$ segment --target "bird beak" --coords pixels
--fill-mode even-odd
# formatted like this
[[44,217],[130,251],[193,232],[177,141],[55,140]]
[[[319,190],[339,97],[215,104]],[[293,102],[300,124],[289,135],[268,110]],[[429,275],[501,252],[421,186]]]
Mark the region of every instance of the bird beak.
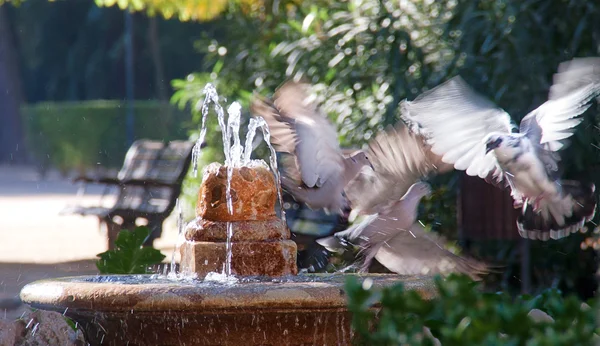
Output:
[[373,164],[370,162],[369,161],[369,165],[374,172],[375,170]]
[[503,139],[499,138],[492,142],[488,142],[486,145],[486,154],[495,149],[499,147],[502,142],[502,140]]

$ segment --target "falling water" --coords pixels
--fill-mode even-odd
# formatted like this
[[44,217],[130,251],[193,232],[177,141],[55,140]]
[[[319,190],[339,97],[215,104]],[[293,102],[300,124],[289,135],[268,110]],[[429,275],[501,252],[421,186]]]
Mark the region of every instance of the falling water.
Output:
[[246,134],[246,139],[243,158],[242,165],[247,165],[250,163],[253,146],[253,142],[256,132],[256,130],[259,125],[259,121],[255,118],[251,118],[249,122],[247,136]]
[[[241,160],[242,148],[240,142],[239,132],[241,113],[241,107],[239,103],[235,102],[230,105],[227,111],[228,112],[227,133],[227,143],[233,138],[233,144],[229,150],[230,153],[228,161],[226,158],[225,164],[227,167],[227,177],[226,196],[227,208],[230,215],[233,215],[233,203],[231,195],[231,181],[234,167],[241,165]],[[231,274],[232,246],[231,240],[233,235],[233,224],[227,221],[226,259],[225,264],[225,274],[229,277]]]
[[226,159],[225,165],[233,167],[239,167],[242,163],[242,157],[241,157],[243,148],[240,143],[240,138],[239,134],[241,113],[241,105],[237,102],[233,102],[228,109],[228,125],[227,127],[229,132],[228,134],[231,139],[233,139],[233,144],[229,150],[230,152],[229,163]]
[[[233,102],[227,110],[228,116],[226,123],[224,111],[218,100],[218,95],[215,87],[211,84],[207,84],[204,89],[205,98],[202,104],[201,110],[202,114],[202,127],[192,155],[194,176],[197,176],[197,160],[201,153],[200,148],[204,140],[206,133],[206,120],[209,110],[210,103],[214,104],[215,110],[222,133],[223,146],[227,171],[226,199],[228,212],[233,216],[233,203],[231,195],[231,181],[234,167],[248,166],[251,162],[252,143],[256,133],[256,129],[260,128],[263,133],[263,138],[270,150],[270,167],[275,177],[278,197],[281,210],[281,216],[284,222],[286,221],[281,190],[281,179],[278,170],[276,152],[270,142],[270,132],[267,123],[260,117],[250,119],[245,145],[242,147],[239,134],[241,114],[241,105],[237,102]],[[231,275],[231,262],[232,256],[231,241],[233,234],[233,224],[229,221],[227,225],[226,260],[224,270],[226,276]],[[182,233],[182,225],[179,232]]]
[[175,264],[176,266],[175,259],[175,254],[179,249],[184,240],[183,235],[184,226],[183,213],[181,207],[180,201],[181,200],[177,199],[175,208],[177,212],[177,225],[178,233],[176,245],[173,251],[170,266],[167,273],[167,277],[176,277]]
[[207,129],[206,119],[209,111],[210,102],[214,102],[217,113],[220,111],[222,114],[222,109],[218,101],[218,95],[215,88],[212,84],[207,84],[203,90],[204,95],[205,93],[205,98],[200,109],[202,116],[201,131],[192,151],[192,159],[193,173],[194,177],[197,177],[197,166],[198,160],[201,154],[201,146],[204,141]]
[[[225,273],[227,277],[231,275],[232,247],[232,243],[231,242],[233,234],[233,222],[227,222],[227,231],[226,250]],[[233,167],[228,165],[227,170],[227,177],[226,196],[227,208],[230,215],[233,215],[233,208],[231,194],[231,182],[233,171]]]
[[281,217],[285,225],[286,219],[281,190],[281,178],[278,169],[276,152],[270,141],[270,132],[267,124],[262,117],[251,118],[249,123],[244,152],[243,166],[249,164],[252,150],[252,144],[257,128],[261,129],[263,133],[263,138],[270,151],[270,166],[276,180],[276,186],[281,212]]

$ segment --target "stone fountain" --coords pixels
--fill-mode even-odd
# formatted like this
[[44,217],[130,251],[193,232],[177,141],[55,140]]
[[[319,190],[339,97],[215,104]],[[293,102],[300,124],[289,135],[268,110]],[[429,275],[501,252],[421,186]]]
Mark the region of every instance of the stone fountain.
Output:
[[[280,194],[278,173],[272,156],[270,169],[262,160],[250,160],[251,142],[256,128],[262,127],[267,144],[269,139],[268,128],[259,120],[251,119],[245,152],[234,138],[234,146],[229,146],[230,130],[239,128],[239,113],[233,109],[226,128],[221,117],[226,157],[225,166],[214,162],[205,168],[199,193],[195,219],[180,231],[181,273],[165,275],[105,275],[70,277],[37,281],[24,286],[20,299],[34,308],[60,312],[74,320],[83,331],[89,344],[96,345],[346,345],[352,341],[351,316],[347,310],[344,286],[347,277],[354,274],[298,274],[296,263],[296,244],[292,241],[282,212],[280,218],[276,214],[276,201]],[[429,277],[410,277],[387,274],[369,274],[359,276],[371,287],[382,287],[402,281],[406,288],[417,290],[425,296],[432,296],[435,290]],[[206,98],[215,102],[218,115],[219,108],[214,91],[209,90]],[[234,159],[228,153],[237,153],[241,159]],[[203,107],[204,119],[206,115],[206,100]],[[203,141],[204,127],[199,142]]]

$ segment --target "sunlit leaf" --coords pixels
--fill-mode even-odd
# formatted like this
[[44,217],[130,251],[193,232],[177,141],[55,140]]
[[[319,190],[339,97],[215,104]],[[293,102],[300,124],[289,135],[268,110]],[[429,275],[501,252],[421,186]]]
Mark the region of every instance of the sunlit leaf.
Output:
[[100,272],[104,274],[143,274],[148,272],[148,267],[155,264],[159,264],[165,257],[160,251],[151,247],[142,247],[143,243],[150,234],[150,230],[145,226],[140,226],[131,231],[124,230],[119,233],[115,242],[116,249],[104,252],[97,255],[100,259],[95,263]]

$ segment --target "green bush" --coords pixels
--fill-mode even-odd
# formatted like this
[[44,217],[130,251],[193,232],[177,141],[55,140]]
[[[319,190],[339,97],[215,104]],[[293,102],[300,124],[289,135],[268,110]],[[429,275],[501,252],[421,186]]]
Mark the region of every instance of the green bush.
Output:
[[[118,100],[98,100],[94,101],[68,102],[47,102],[23,106],[22,111],[29,148],[39,165],[50,164],[64,172],[71,169],[83,170],[101,166],[105,168],[120,168],[128,147],[126,140],[126,118],[127,110],[126,103]],[[168,105],[162,105],[156,101],[135,101],[134,106],[135,122],[134,139],[154,139],[163,140],[186,139],[191,118],[188,114],[179,111]]]
[[[361,345],[435,345],[433,336],[443,345],[591,345],[598,341],[598,329],[595,323],[596,310],[596,301],[590,301],[591,307],[583,305],[575,296],[562,297],[560,291],[554,289],[545,291],[538,296],[520,296],[515,299],[506,293],[491,293],[483,292],[477,283],[463,275],[452,275],[444,280],[438,277],[435,281],[437,286],[438,296],[430,300],[422,298],[416,291],[406,291],[401,283],[381,290],[370,289],[369,285],[352,278],[346,284],[350,310],[353,314],[352,324]],[[539,311],[531,311],[536,308],[549,315],[553,320],[536,318],[530,314],[541,315]],[[380,309],[372,309],[376,304]]]

